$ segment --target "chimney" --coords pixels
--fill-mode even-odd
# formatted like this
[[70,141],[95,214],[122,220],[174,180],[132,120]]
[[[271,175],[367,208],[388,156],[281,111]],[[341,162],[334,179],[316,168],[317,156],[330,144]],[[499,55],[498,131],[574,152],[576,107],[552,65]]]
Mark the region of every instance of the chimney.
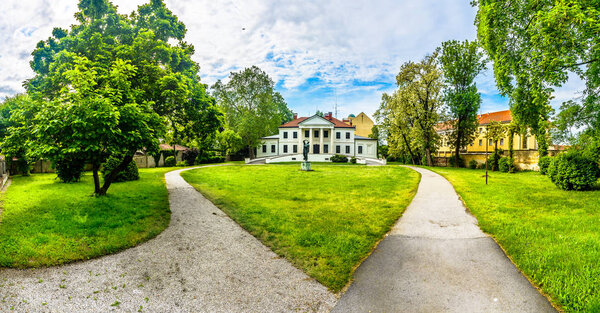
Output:
[[298,114],[296,113],[294,113],[293,116],[294,120],[298,118]]
[[332,118],[332,112],[328,112],[328,117],[331,118]]

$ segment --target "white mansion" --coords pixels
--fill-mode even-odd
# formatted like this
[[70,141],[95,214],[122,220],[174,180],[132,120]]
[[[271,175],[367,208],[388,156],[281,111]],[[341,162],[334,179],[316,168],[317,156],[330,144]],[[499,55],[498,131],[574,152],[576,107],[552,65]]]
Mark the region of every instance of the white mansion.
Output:
[[359,163],[366,163],[366,161],[377,161],[377,140],[355,135],[355,127],[333,117],[330,112],[323,117],[316,115],[309,117],[298,117],[295,113],[293,120],[280,126],[278,134],[261,138],[263,142],[256,152],[257,159],[265,159],[267,163],[298,161],[302,160],[303,141],[307,139],[310,143],[308,160],[315,162],[327,162],[335,154],[345,155],[349,158],[356,157]]

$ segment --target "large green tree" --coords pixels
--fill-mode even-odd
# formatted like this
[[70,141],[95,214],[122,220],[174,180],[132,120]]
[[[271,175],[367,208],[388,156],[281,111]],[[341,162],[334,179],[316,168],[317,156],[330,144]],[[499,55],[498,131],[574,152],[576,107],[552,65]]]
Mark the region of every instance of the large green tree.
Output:
[[[78,22],[68,30],[56,28],[48,40],[40,42],[33,54],[32,68],[36,74],[27,84],[28,93],[43,104],[34,119],[37,137],[43,155],[57,162],[83,158],[93,166],[95,194],[105,195],[115,175],[129,164],[137,150],[145,150],[151,153],[157,152],[159,139],[165,137],[165,125],[169,128],[170,137],[175,141],[185,136],[193,136],[202,139],[211,136],[218,129],[220,112],[216,107],[214,99],[206,94],[206,86],[200,83],[199,66],[191,59],[195,48],[184,41],[186,27],[166,7],[162,0],[153,0],[139,7],[137,11],[129,15],[117,14],[115,6],[107,0],[81,0],[75,16]],[[100,167],[110,156],[117,156],[122,162],[104,179],[104,183],[101,187],[98,172]]]
[[260,138],[277,132],[279,125],[292,119],[293,115],[280,93],[275,90],[274,82],[266,73],[255,66],[236,72],[231,72],[227,84],[219,80],[212,86],[213,94],[220,108],[225,114],[225,118],[228,129],[235,131],[241,138],[244,146],[248,148],[250,158],[254,158],[254,148],[261,143]]
[[[510,97],[512,113],[518,123],[530,128],[537,137],[540,155],[546,155],[548,145],[546,133],[548,118],[552,111],[548,104],[554,88],[563,84],[569,79],[569,73],[575,73],[586,82],[585,99],[579,104],[580,108],[597,105],[600,81],[600,7],[597,0],[518,0],[514,1],[496,0],[473,0],[472,4],[478,7],[476,22],[479,41],[494,62],[494,71],[499,90]],[[590,116],[581,116],[589,121],[598,120],[597,113]]]
[[38,155],[34,141],[32,140],[34,136],[32,127],[30,125],[32,119],[37,108],[36,102],[26,94],[19,94],[12,97],[7,97],[0,105],[0,142],[1,152],[5,157],[8,164],[16,163],[18,170],[24,175],[28,175],[32,164],[38,159]]
[[461,149],[465,149],[475,138],[478,125],[477,114],[480,107],[481,97],[478,91],[474,80],[479,73],[485,69],[485,63],[482,52],[478,50],[477,42],[473,41],[467,41],[459,42],[455,40],[443,42],[440,57],[440,63],[446,85],[444,92],[444,100],[448,109],[451,129],[449,136],[450,142],[455,151],[455,166],[459,167],[459,154]]

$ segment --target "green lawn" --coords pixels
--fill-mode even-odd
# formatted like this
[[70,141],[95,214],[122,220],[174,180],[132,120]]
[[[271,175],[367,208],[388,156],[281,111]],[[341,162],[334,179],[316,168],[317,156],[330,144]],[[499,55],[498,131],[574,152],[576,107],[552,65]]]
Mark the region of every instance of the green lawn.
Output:
[[110,188],[106,197],[93,197],[93,184],[91,174],[86,173],[81,182],[70,184],[60,183],[55,174],[34,174],[29,177],[15,176],[10,187],[1,197],[3,212],[0,218],[0,267],[30,267],[55,265],[99,256],[116,252],[143,242],[157,235],[168,226],[170,218],[168,195],[164,181],[164,173],[175,168],[157,168],[155,169],[140,169],[140,180],[122,183],[114,183]]
[[354,270],[401,215],[414,196],[420,178],[418,173],[398,166],[378,167],[313,164],[313,172],[303,172],[299,170],[301,164],[286,164],[282,165],[213,167],[194,170],[182,173],[183,177],[247,230],[276,252],[334,291],[339,291],[348,283]]
[[535,172],[525,172],[514,174],[491,172],[488,186],[485,185],[484,171],[480,170],[445,168],[430,168],[446,177],[453,185],[471,211],[477,218],[482,229],[493,236],[504,249],[519,268],[535,282],[548,295],[567,312],[600,312],[600,190],[584,192],[559,190],[547,177]]

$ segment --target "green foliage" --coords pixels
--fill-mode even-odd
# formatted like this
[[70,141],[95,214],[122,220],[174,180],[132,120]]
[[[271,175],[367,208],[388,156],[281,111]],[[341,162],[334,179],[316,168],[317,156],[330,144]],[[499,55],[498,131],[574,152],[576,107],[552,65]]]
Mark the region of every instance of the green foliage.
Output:
[[137,181],[114,185],[115,192],[108,197],[90,197],[90,189],[93,185],[92,175],[84,175],[78,184],[64,184],[57,181],[54,174],[34,174],[29,177],[14,177],[11,185],[0,198],[3,203],[2,222],[0,229],[0,267],[30,267],[53,266],[80,260],[86,260],[126,249],[155,237],[169,225],[170,215],[167,189],[164,183],[164,173],[170,169],[144,169],[140,171],[141,178]]
[[187,162],[185,161],[179,161],[181,162],[177,162],[176,165],[178,167],[183,167],[187,166]]
[[390,154],[397,155],[410,155],[413,164],[418,164],[422,158],[427,165],[432,165],[433,161],[432,155],[435,151],[439,137],[434,128],[440,119],[442,104],[442,94],[443,80],[442,73],[438,66],[437,57],[440,51],[436,50],[433,54],[425,57],[421,62],[417,63],[410,61],[403,64],[396,78],[397,90],[391,95],[384,93],[380,107],[374,115],[387,135]]
[[448,161],[450,166],[455,167],[465,167],[465,162],[464,158],[459,155],[458,156],[458,165],[456,162],[457,157],[455,156],[451,156]]
[[478,171],[436,167],[432,169],[448,178],[470,211],[477,218],[480,228],[494,238],[518,268],[564,312],[593,312],[600,301],[600,268],[597,261],[600,257],[600,197],[600,190],[585,192],[564,191],[555,187],[549,179],[534,172],[520,172],[516,174],[495,173],[489,177],[489,185],[484,184],[483,171]]
[[167,156],[164,161],[164,165],[167,167],[174,167],[176,165],[176,161],[174,156]]
[[220,108],[225,114],[225,123],[228,129],[232,130],[240,136],[242,144],[250,149],[250,157],[254,157],[252,149],[260,144],[261,138],[277,132],[279,125],[292,119],[293,115],[280,93],[275,91],[275,85],[271,78],[256,65],[238,72],[232,72],[226,85],[219,80],[212,86],[213,94]]
[[547,172],[552,182],[561,189],[566,190],[590,190],[595,186],[597,181],[600,176],[600,169],[597,160],[588,154],[578,150],[569,150],[554,157],[550,163]]
[[[124,170],[117,172],[115,179],[114,177],[114,182],[121,182],[139,180],[139,175],[138,168],[136,162],[132,160],[128,163],[126,168]],[[102,166],[102,173],[104,178],[112,172],[122,161],[122,157],[110,157]]]
[[243,141],[241,136],[233,130],[227,128],[217,134],[217,143],[220,149],[224,155],[229,155],[234,154],[243,148]]
[[455,151],[455,155],[459,155],[459,149],[465,149],[475,139],[478,123],[477,115],[481,102],[481,98],[474,81],[477,75],[486,68],[483,58],[483,54],[480,50],[476,41],[469,42],[466,39],[463,43],[453,40],[442,43],[442,51],[440,55],[440,63],[446,85],[444,92],[444,101],[447,105],[449,116],[451,129],[449,135],[449,141],[451,146]]
[[331,162],[338,163],[346,163],[348,162],[348,158],[346,156],[342,155],[340,155],[336,154],[330,158]]
[[511,172],[514,167],[514,160],[508,157],[501,157],[498,161],[498,168],[500,172],[506,173]]
[[75,156],[73,157],[65,156],[67,157],[59,160],[55,160],[53,166],[59,179],[63,182],[66,183],[78,182],[83,174],[86,163],[86,159],[79,159]]
[[478,162],[476,160],[473,160],[469,161],[469,168],[472,169],[477,169],[478,167]]
[[[198,76],[199,66],[191,59],[195,49],[183,40],[186,31],[185,26],[165,6],[162,0],[155,0],[148,4],[139,6],[136,13],[128,15],[118,15],[114,5],[107,0],[81,1],[76,16],[78,22],[68,30],[54,29],[52,37],[39,43],[34,51],[31,66],[36,75],[26,85],[29,94],[35,99],[40,101],[38,112],[30,122],[36,137],[39,154],[52,160],[60,160],[74,154],[92,164],[95,173],[110,156],[123,155],[122,166],[126,165],[137,150],[144,150],[153,155],[158,153],[158,138],[168,138],[174,141],[188,140],[201,143],[212,137],[221,124],[221,114],[215,105],[215,100],[208,95]],[[106,194],[114,175],[108,175],[102,187],[95,180],[95,192],[99,195]]]
[[[398,219],[415,194],[419,179],[418,173],[398,166],[374,167],[362,167],[348,165],[314,164],[310,175],[298,170],[296,163],[261,166],[228,166],[205,168],[183,172],[182,176],[233,219],[277,253],[333,291],[338,292],[349,282],[356,267],[372,250]],[[310,186],[311,184],[320,188],[289,188],[289,186]],[[361,179],[339,179],[357,176]]]
[[0,106],[0,128],[1,150],[7,161],[9,166],[16,164],[17,170],[25,176],[28,176],[32,165],[38,159],[39,154],[36,150],[37,146],[34,141],[34,134],[30,122],[35,113],[37,105],[33,99],[26,95],[17,95],[10,98],[6,98]]
[[357,161],[356,157],[352,157],[350,160],[350,163],[355,164],[357,163]]
[[542,156],[544,157],[540,157],[538,163],[540,175],[546,175],[549,166],[552,161],[553,158],[548,156]]

